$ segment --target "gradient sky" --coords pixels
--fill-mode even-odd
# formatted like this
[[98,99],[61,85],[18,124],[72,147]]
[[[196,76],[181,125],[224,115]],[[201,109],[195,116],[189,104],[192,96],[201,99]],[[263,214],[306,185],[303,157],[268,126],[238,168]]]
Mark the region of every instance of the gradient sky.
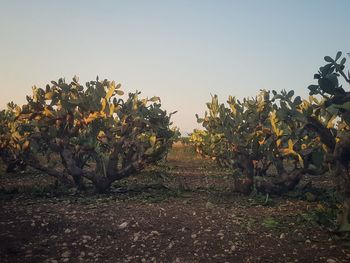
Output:
[[338,50],[350,52],[350,1],[318,1],[304,0],[282,1],[278,0],[246,1],[163,0],[87,1],[35,1],[0,0],[0,73],[1,85],[0,108],[4,108],[7,102],[25,103],[25,94],[31,94],[31,85],[41,86],[62,76],[69,80],[77,74],[83,83],[98,77],[116,80],[123,85],[124,91],[141,90],[144,96],[161,96],[163,107],[170,111],[178,110],[172,121],[183,131],[190,131],[197,126],[194,113],[203,114],[211,94],[218,94],[221,101],[225,101],[229,95],[240,97],[255,95],[260,89],[293,89],[304,98],[307,94],[306,87],[313,81],[312,76],[322,64],[324,55],[334,56]]

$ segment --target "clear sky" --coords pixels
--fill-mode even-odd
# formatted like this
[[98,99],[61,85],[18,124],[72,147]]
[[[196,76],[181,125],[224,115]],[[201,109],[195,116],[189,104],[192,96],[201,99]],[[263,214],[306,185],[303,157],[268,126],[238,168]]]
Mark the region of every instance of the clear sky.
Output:
[[26,94],[31,94],[31,85],[42,87],[50,81],[64,76],[68,81],[77,74],[83,82],[95,79],[96,75],[122,83],[125,91],[141,90],[144,96],[160,95],[164,107],[170,111],[179,110],[172,120],[183,131],[190,131],[197,126],[194,113],[203,114],[206,102],[210,99],[210,94],[218,94],[222,102],[230,95],[241,97],[253,95],[261,89],[293,89],[302,96],[307,96],[306,87],[313,81],[312,76],[322,64],[324,55],[334,56],[338,50],[350,52],[350,1],[295,0],[233,1],[176,0],[72,1],[0,0],[0,108],[4,108],[7,102],[24,103]]

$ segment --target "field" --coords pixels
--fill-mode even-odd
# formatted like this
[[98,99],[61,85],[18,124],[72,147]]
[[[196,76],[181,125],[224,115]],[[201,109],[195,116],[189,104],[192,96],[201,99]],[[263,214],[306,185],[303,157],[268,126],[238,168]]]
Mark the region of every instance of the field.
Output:
[[167,162],[147,170],[138,175],[115,183],[110,193],[101,196],[89,191],[77,194],[73,191],[57,185],[51,178],[33,171],[22,174],[5,174],[2,170],[0,178],[0,262],[198,262],[350,262],[350,242],[348,235],[335,232],[331,206],[332,202],[331,179],[326,176],[312,178],[313,184],[309,184],[310,178],[305,178],[298,190],[284,197],[266,196],[255,194],[244,196],[231,192],[232,180],[229,171],[217,167],[213,161],[199,157],[187,146],[176,144],[170,152]]

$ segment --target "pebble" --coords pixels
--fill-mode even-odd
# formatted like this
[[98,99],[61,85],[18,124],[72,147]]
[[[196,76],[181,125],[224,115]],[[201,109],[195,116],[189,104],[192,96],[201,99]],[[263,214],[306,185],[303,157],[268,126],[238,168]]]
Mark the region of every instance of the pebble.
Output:
[[151,231],[151,233],[149,234],[154,235],[159,235],[161,234],[157,231]]
[[170,249],[173,247],[174,243],[172,242],[170,242],[170,244],[168,246],[169,250]]
[[117,227],[120,229],[125,229],[128,225],[128,223],[126,222],[124,222]]
[[208,201],[205,206],[206,206],[207,209],[212,209],[216,206],[214,204]]
[[133,241],[135,242],[139,239],[140,235],[140,232],[136,232],[138,233],[134,233],[134,236]]

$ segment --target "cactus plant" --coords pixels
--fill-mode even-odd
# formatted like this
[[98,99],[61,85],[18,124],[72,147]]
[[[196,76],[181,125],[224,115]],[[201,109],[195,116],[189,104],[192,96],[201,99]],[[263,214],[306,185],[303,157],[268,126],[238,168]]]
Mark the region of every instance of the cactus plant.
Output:
[[323,100],[320,110],[326,111],[336,122],[336,129],[332,129],[327,125],[321,122],[316,113],[315,116],[309,116],[308,121],[307,128],[312,131],[316,132],[319,136],[321,141],[325,147],[328,156],[327,160],[330,165],[332,174],[338,191],[344,200],[342,214],[339,218],[340,230],[350,231],[349,217],[350,207],[350,176],[349,172],[350,156],[350,91],[346,91],[341,84],[340,78],[344,81],[346,86],[350,84],[350,72],[345,70],[346,57],[342,57],[342,52],[337,52],[334,59],[329,56],[323,57],[327,64],[321,67],[318,72],[313,77],[317,80],[317,84],[310,85],[308,88],[311,95],[315,94],[321,96]]
[[6,122],[8,128],[5,138],[1,138],[2,146],[1,158],[5,159],[6,153],[10,152],[19,160],[27,165],[53,176],[64,181],[72,179],[79,190],[83,188],[83,178],[91,181],[98,191],[102,192],[108,189],[114,181],[136,173],[150,163],[154,163],[163,158],[171,144],[174,133],[170,128],[170,115],[161,108],[159,97],[139,99],[140,92],[130,93],[125,101],[121,97],[124,93],[114,81],[103,80],[89,81],[84,88],[75,76],[70,84],[61,79],[57,82],[53,81],[44,89],[33,87],[33,96],[27,96],[27,103],[21,107],[15,106],[2,114],[8,117],[1,119]]
[[[304,125],[307,115],[313,112],[315,106],[297,96],[296,98],[293,91],[278,93],[274,91],[270,92],[263,90],[254,98],[245,98],[241,101],[234,97],[230,96],[227,102],[228,106],[219,103],[217,95],[213,95],[211,102],[207,103],[208,111],[203,118],[196,117],[206,130],[201,131],[195,130],[190,139],[198,152],[215,159],[222,165],[236,169],[239,168],[244,177],[241,181],[235,179],[236,190],[248,193],[255,187],[261,191],[278,194],[293,189],[298,183],[304,173],[311,171],[311,166],[314,168],[322,166],[322,162],[317,165],[314,158],[310,158],[316,151],[319,158],[323,159],[323,149],[317,141],[317,135],[309,133],[306,137]],[[267,178],[267,174],[273,167],[276,172],[275,179]],[[285,168],[286,159],[294,165],[292,170]]]

